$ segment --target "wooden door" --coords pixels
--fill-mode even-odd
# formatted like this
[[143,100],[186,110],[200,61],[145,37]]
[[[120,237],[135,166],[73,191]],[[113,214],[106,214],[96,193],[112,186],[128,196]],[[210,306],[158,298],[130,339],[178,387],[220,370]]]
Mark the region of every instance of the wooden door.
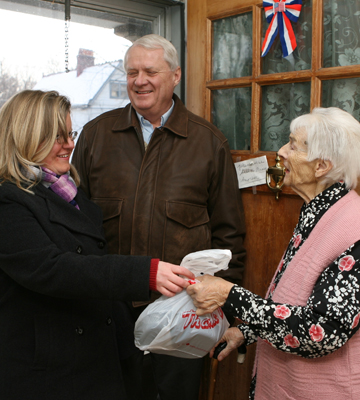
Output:
[[[230,87],[248,87],[252,90],[251,111],[251,143],[250,150],[232,150],[234,162],[264,155],[267,157],[269,166],[274,165],[276,153],[272,151],[261,151],[259,146],[260,124],[260,110],[258,105],[261,92],[259,83],[243,77],[236,77],[229,79],[212,79],[212,24],[214,20],[250,11],[253,15],[253,48],[252,77],[260,74],[260,27],[258,26],[262,9],[258,2],[235,0],[187,0],[188,39],[187,48],[187,107],[193,112],[212,121],[212,91],[226,86],[230,83]],[[286,248],[298,219],[299,211],[303,201],[289,189],[281,193],[278,200],[265,184],[255,188],[243,189],[242,193],[247,229],[245,245],[247,250],[246,268],[243,280],[243,286],[259,295],[264,296],[280,259]],[[233,353],[218,365],[216,380],[214,400],[246,400],[248,396],[256,345],[248,346],[245,364],[237,364],[237,351]],[[210,371],[210,359],[207,359],[202,382],[200,400],[209,399]]]

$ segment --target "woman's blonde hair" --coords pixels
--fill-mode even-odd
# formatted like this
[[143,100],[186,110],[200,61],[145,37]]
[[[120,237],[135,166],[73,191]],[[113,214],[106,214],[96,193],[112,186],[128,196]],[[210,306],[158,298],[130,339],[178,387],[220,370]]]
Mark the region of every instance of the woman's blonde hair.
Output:
[[[44,92],[39,90],[24,90],[8,100],[0,110],[0,182],[10,181],[14,183],[20,188],[27,191],[39,181],[30,167],[41,167],[43,161],[52,149],[58,135],[64,140],[68,140],[69,135],[66,125],[66,119],[71,107],[69,99],[55,91]],[[78,186],[79,184],[79,177],[74,167],[70,166],[70,174]],[[28,178],[33,175],[33,179]]]

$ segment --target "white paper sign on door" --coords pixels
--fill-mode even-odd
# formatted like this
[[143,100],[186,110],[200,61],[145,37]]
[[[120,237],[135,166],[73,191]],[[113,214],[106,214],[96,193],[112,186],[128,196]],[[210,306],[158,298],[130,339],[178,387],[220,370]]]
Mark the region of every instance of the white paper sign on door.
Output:
[[239,185],[239,189],[249,187],[266,184],[266,173],[268,166],[266,155],[261,157],[253,158],[245,161],[241,161],[234,164],[236,169],[238,180]]

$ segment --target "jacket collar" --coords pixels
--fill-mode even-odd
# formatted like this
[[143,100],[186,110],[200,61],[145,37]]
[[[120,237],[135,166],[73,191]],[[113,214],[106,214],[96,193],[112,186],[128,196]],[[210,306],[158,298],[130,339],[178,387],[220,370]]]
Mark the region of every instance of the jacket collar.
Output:
[[[162,129],[167,129],[175,134],[183,137],[187,137],[188,115],[187,109],[177,95],[173,94],[173,99],[175,103],[173,111]],[[137,117],[135,109],[132,106],[130,102],[122,111],[121,114],[116,121],[112,129],[113,132],[125,131],[131,128],[141,131],[140,123]]]
[[[80,206],[80,211],[72,205],[68,203],[58,195],[41,184],[38,184],[32,189],[35,194],[45,199],[49,214],[49,220],[65,227],[71,231],[79,232],[87,236],[91,236],[103,241],[105,240],[101,233],[102,225],[102,215],[100,209],[95,204],[90,201],[84,201],[84,196],[79,196],[79,192],[75,199]],[[93,222],[97,220],[99,224],[98,226]],[[92,220],[87,216],[93,215]]]

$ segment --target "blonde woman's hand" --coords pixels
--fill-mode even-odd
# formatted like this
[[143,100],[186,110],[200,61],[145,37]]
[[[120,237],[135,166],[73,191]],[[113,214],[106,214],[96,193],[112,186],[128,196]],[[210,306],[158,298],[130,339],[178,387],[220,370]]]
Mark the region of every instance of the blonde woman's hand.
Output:
[[195,278],[194,274],[184,267],[160,261],[158,265],[156,280],[156,289],[162,294],[168,297],[171,297],[180,292],[189,286],[189,282],[186,278],[192,280]]

